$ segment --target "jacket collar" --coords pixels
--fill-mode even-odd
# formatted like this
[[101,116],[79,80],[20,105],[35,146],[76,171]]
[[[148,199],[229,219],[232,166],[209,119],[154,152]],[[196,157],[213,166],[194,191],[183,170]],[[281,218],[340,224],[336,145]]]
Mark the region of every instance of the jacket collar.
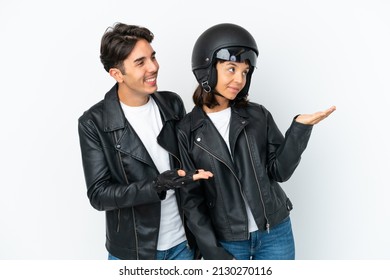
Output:
[[245,108],[238,108],[232,107],[232,113],[230,127],[230,134],[229,139],[231,151],[231,156],[226,146],[222,137],[216,136],[217,131],[215,127],[207,124],[207,122],[211,122],[206,113],[199,107],[195,106],[192,111],[191,124],[191,132],[193,133],[198,144],[204,148],[210,153],[222,160],[232,169],[234,169],[234,165],[231,157],[234,155],[235,146],[239,135],[247,124],[249,123],[248,118],[248,114]]
[[[104,127],[104,131],[107,132],[125,128],[126,119],[122,109],[120,103],[118,95],[118,84],[116,83],[106,94],[104,98],[103,113]],[[172,110],[167,102],[161,97],[159,93],[155,93],[151,95],[156,102],[158,106],[161,113],[162,119],[164,123],[169,120],[173,119],[178,120],[179,118]]]

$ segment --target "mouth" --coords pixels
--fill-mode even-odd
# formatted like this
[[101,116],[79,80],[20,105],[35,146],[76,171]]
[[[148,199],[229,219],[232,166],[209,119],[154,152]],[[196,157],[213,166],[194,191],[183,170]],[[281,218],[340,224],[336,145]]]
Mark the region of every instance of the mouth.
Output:
[[151,84],[152,85],[156,84],[157,80],[157,77],[155,76],[153,77],[152,77],[145,79],[145,81],[147,84]]
[[229,87],[230,91],[233,93],[238,94],[239,93],[241,89],[237,87]]

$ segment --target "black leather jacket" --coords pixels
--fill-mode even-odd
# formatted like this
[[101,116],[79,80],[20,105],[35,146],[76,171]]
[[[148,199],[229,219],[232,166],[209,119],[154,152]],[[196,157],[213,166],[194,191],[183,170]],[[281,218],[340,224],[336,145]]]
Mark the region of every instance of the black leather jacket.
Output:
[[184,168],[190,170],[201,168],[211,171],[214,175],[212,179],[201,181],[182,189],[182,200],[189,227],[194,234],[201,252],[205,259],[229,259],[233,257],[225,251],[217,240],[233,241],[249,239],[248,226],[248,219],[244,201],[244,197],[248,202],[259,230],[264,231],[278,224],[289,215],[292,205],[285,193],[278,183],[288,180],[295,170],[306,147],[311,134],[312,126],[298,123],[293,121],[284,138],[270,114],[263,106],[253,103],[244,108],[232,108],[229,139],[231,150],[230,154],[225,142],[211,121],[200,107],[196,107],[178,124],[178,132],[179,146]]
[[[160,198],[152,186],[152,181],[159,173],[150,156],[135,132],[126,119],[120,105],[117,93],[117,84],[105,96],[103,100],[92,107],[79,118],[79,134],[84,172],[87,188],[87,194],[91,204],[95,209],[106,211],[106,248],[113,255],[121,259],[154,259],[156,250],[160,220]],[[160,110],[163,122],[163,127],[157,139],[158,143],[169,152],[171,168],[180,168],[179,154],[176,135],[176,125],[186,112],[181,98],[174,92],[165,92],[157,92],[152,95]]]

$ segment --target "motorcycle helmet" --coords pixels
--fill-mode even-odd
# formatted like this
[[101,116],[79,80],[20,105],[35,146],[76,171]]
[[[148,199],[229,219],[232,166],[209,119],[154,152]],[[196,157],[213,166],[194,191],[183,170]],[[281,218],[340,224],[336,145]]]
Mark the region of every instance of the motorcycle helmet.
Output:
[[251,76],[256,65],[256,61],[258,56],[258,50],[256,42],[251,34],[245,29],[239,25],[228,23],[223,23],[212,26],[201,34],[195,43],[192,54],[192,70],[198,82],[207,93],[214,89],[217,83],[217,72],[215,66],[217,60],[224,60],[242,62],[248,60],[251,66],[247,78],[245,86],[237,96],[238,99],[247,96],[250,84]]

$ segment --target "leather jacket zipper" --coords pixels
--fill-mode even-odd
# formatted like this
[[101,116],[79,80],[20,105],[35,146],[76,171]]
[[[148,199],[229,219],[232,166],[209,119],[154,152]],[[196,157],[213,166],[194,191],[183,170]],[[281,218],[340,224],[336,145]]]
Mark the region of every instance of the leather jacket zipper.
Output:
[[169,154],[176,159],[179,163],[180,169],[182,169],[182,164],[179,158],[172,153],[168,151]]
[[247,134],[245,129],[244,128],[244,133],[248,149],[249,153],[249,156],[251,160],[251,163],[255,177],[259,193],[260,199],[262,203],[263,207],[263,212],[266,222],[266,227],[268,234],[270,230],[270,226],[268,218],[266,213],[265,206],[260,185],[255,168],[252,155],[250,152],[250,147]]
[[[136,228],[136,222],[135,218],[134,209],[135,208],[131,207],[132,210],[133,222],[134,233],[136,246],[136,252],[137,260],[139,259],[138,240]],[[121,168],[121,170],[126,181],[126,184],[129,184],[129,182],[125,171],[124,168],[121,156],[119,151],[117,151],[118,158]],[[118,209],[118,217],[117,232],[119,232],[120,226],[120,217],[121,209]],[[119,142],[117,137],[116,132],[114,132],[115,143]]]
[[[183,167],[181,162],[179,158],[172,153],[168,151],[169,154],[179,162],[179,166],[181,170]],[[179,210],[180,215],[183,222],[184,224],[185,219],[184,215],[184,211],[181,211]],[[181,205],[181,199],[179,195],[179,202]],[[179,209],[181,208],[180,206]]]
[[[197,146],[215,158],[226,166],[231,172],[235,178],[239,185],[240,192],[243,199],[245,201],[244,195],[242,191],[242,187],[241,183],[234,172],[225,161],[216,156],[195,142],[196,147]],[[248,241],[250,237],[250,234],[248,230],[247,231],[247,237]],[[247,216],[247,220],[248,222],[248,218]]]

